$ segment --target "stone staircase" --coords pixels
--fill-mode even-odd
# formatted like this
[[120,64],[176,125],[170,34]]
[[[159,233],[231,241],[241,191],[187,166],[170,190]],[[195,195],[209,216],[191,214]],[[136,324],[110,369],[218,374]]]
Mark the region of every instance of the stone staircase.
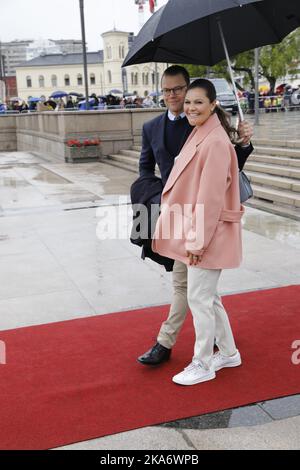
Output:
[[106,159],[100,160],[113,166],[137,173],[139,172],[139,160],[140,156],[141,148],[140,146],[132,146],[132,148],[127,150],[120,150],[118,154],[111,154],[106,156]]
[[[255,196],[249,200],[246,205],[279,215],[292,218],[296,220],[300,220],[300,141],[273,141],[261,139],[255,139],[253,142],[255,149],[253,153],[249,158],[244,169],[251,182]],[[117,154],[108,155],[103,161],[111,165],[136,173],[138,173],[138,165],[141,148],[140,146],[134,146],[128,150],[122,150]],[[159,174],[158,168],[156,173]]]
[[276,214],[300,220],[300,141],[274,141],[259,139],[255,139],[253,142],[255,149],[253,153],[248,159],[244,169],[251,182],[255,196],[247,202],[247,205]]

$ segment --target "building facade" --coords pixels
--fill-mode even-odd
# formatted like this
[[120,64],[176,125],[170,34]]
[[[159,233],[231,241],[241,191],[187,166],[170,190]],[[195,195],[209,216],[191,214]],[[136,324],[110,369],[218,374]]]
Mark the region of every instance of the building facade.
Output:
[[[167,64],[158,64],[150,63],[127,67],[122,69],[122,64],[127,54],[133,38],[132,33],[113,30],[102,34],[103,42],[103,50],[96,52],[87,52],[88,68],[89,92],[104,96],[114,89],[124,92],[133,93],[144,96],[145,92],[150,93],[160,89],[160,79]],[[85,94],[83,74],[83,64],[82,53],[66,53],[62,54],[44,54],[17,66],[17,80],[18,96],[26,100],[30,96],[38,97],[43,96],[48,97],[53,91],[60,90]]]
[[2,76],[16,76],[16,66],[27,59],[27,49],[33,41],[31,40],[16,40],[9,42],[2,42],[0,45],[0,54],[2,61]]
[[34,40],[30,39],[28,40],[18,40],[0,43],[0,54],[2,65],[2,76],[16,76],[16,66],[24,62],[32,59],[42,54],[63,53],[82,53],[82,45],[81,40],[70,39],[64,40],[42,39]]

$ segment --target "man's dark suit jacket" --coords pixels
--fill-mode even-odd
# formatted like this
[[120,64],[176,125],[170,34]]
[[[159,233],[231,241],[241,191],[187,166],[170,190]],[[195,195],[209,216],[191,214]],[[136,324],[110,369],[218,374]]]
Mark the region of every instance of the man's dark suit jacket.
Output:
[[[144,175],[146,176],[141,176],[132,184],[130,193],[131,197],[131,202],[133,206],[133,224],[130,239],[132,243],[142,247],[141,259],[145,259],[147,256],[157,263],[163,265],[167,271],[172,271],[173,269],[174,260],[160,255],[152,251],[152,238],[156,223],[159,216],[160,210],[161,195],[163,190],[162,179],[153,175]],[[141,214],[140,209],[140,205],[143,205],[146,209],[146,213]]]
[[[167,112],[144,124],[142,138],[142,149],[139,164],[139,168],[140,176],[153,175],[155,171],[155,164],[157,163],[161,173],[163,185],[165,184],[172,169],[176,155],[170,155],[166,147],[165,140],[165,131],[166,121],[168,118],[168,112]],[[237,156],[239,169],[242,170],[247,159],[254,149],[251,143],[248,147],[235,146]],[[186,129],[182,136],[181,144],[179,152],[193,129],[189,124],[186,117],[186,122]]]

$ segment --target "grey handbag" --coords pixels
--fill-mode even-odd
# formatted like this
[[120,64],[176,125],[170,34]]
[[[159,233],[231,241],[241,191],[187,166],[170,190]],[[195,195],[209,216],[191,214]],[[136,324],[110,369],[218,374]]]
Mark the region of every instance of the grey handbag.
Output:
[[250,181],[246,175],[243,171],[240,171],[239,174],[240,197],[241,204],[242,203],[243,203],[253,196],[253,191],[251,186]]

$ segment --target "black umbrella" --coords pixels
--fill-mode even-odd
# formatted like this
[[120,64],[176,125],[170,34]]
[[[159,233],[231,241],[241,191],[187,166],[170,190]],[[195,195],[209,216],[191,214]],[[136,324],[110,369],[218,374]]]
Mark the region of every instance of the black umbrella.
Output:
[[[167,4],[159,9],[148,21],[140,31],[124,61],[123,66],[149,62],[184,63],[212,66],[226,57],[234,91],[237,96],[227,48],[232,55],[262,46],[279,42],[288,34],[300,25],[300,1],[296,0],[170,0]],[[241,108],[239,110],[240,116],[242,116]]]

